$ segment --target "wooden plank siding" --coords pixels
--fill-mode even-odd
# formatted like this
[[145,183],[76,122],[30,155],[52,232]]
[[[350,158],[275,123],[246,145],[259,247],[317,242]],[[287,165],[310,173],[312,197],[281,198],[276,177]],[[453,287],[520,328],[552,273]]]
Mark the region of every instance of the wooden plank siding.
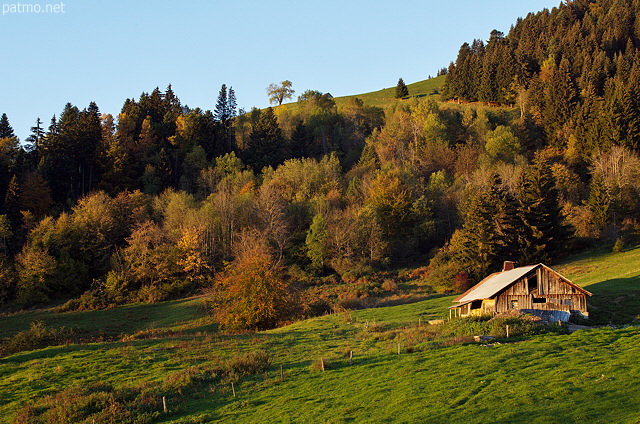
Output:
[[460,315],[489,313],[493,314],[505,312],[509,310],[525,310],[560,311],[570,312],[577,311],[588,317],[586,295],[578,290],[569,282],[565,281],[562,277],[545,267],[538,267],[537,269],[526,275],[490,299],[485,299],[481,303],[477,301],[461,306]]

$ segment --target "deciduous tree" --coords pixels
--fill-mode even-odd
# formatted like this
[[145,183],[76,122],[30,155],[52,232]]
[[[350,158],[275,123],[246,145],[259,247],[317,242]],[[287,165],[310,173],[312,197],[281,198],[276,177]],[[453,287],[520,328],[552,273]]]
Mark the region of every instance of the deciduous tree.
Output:
[[274,83],[270,84],[267,88],[266,91],[268,95],[270,103],[280,105],[287,99],[291,99],[295,92],[292,88],[292,82],[288,80],[284,80],[279,85]]

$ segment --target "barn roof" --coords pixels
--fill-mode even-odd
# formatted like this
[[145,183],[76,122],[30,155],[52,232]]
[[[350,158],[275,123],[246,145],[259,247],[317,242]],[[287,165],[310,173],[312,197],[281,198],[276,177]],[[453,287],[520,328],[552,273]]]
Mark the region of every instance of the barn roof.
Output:
[[454,300],[459,303],[453,307],[458,307],[472,301],[490,298],[506,288],[539,267],[543,267],[551,271],[557,275],[568,284],[586,294],[591,295],[588,291],[578,286],[569,280],[543,264],[538,264],[515,268],[507,271],[495,273],[490,275]]

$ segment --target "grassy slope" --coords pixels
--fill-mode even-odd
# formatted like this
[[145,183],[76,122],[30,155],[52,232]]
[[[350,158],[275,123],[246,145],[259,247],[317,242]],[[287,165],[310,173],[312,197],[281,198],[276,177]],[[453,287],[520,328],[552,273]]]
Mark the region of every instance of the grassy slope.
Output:
[[7,338],[21,331],[27,330],[32,322],[41,321],[48,327],[59,327],[74,328],[91,335],[99,333],[109,337],[130,334],[140,331],[157,328],[172,331],[210,331],[216,328],[211,319],[203,318],[200,309],[202,302],[201,297],[184,299],[154,304],[133,304],[107,310],[75,312],[54,313],[50,310],[41,310],[16,314],[0,317],[0,339]]
[[[372,92],[350,96],[338,97],[334,99],[338,107],[344,106],[349,98],[356,97],[362,99],[366,106],[375,106],[385,108],[396,101],[395,94],[396,86]],[[407,85],[411,97],[422,97],[429,96],[438,100],[440,98],[439,93],[445,80],[445,76],[441,76]]]
[[[387,88],[378,91],[349,96],[338,97],[334,98],[336,105],[339,109],[345,106],[349,98],[358,98],[362,100],[366,106],[373,106],[386,108],[398,101],[395,97],[395,87]],[[445,80],[445,76],[441,76],[407,85],[411,97],[423,97],[428,96],[437,100],[441,99],[439,93]],[[298,108],[297,102],[291,102],[278,107],[278,114],[282,111],[292,112]]]
[[[188,330],[183,335],[169,338],[55,347],[19,354],[0,360],[0,422],[8,421],[13,411],[27,400],[57,391],[76,382],[107,382],[116,386],[137,384],[141,381],[160,382],[168,375],[189,366],[206,364],[247,350],[266,349],[274,357],[274,364],[267,375],[236,384],[237,398],[231,395],[228,385],[221,385],[196,397],[165,417],[165,422],[349,422],[447,422],[462,420],[473,422],[635,422],[640,416],[640,396],[636,389],[640,381],[640,368],[635,366],[640,344],[640,329],[633,327],[622,330],[604,329],[581,331],[565,336],[536,336],[531,341],[487,347],[476,345],[456,345],[434,348],[393,329],[399,327],[416,325],[419,318],[427,319],[444,315],[453,297],[447,296],[401,306],[373,309],[316,318],[264,333],[221,337],[186,333],[209,325],[198,316],[197,299],[66,315],[65,325],[94,328],[101,321],[126,318],[138,320],[116,330],[124,332],[159,326]],[[640,285],[639,248],[618,254],[601,250],[581,255],[556,267],[564,275],[585,286],[598,297],[613,294],[620,296],[636,291]],[[333,366],[322,373],[310,365],[321,356]],[[41,312],[28,314],[27,322],[33,315],[53,323],[59,315]],[[0,318],[0,329],[22,321],[16,316]],[[397,342],[404,346],[415,346],[416,352],[397,355]],[[354,351],[355,365],[349,366],[345,354],[350,350]],[[278,378],[280,364],[287,376],[282,383]]]
[[578,255],[554,268],[559,272],[593,293],[593,297],[589,299],[590,316],[597,324],[606,324],[610,322],[629,322],[640,315],[640,247],[635,247],[620,253],[612,253],[610,249],[604,248]]

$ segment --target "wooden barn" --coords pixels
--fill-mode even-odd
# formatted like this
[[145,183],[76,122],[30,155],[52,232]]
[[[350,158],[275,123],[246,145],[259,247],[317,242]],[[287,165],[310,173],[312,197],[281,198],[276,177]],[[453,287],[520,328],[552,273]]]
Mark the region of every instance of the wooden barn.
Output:
[[567,321],[572,314],[588,317],[586,297],[593,295],[543,264],[533,265],[515,268],[513,262],[505,262],[503,271],[490,275],[453,301],[458,303],[450,308],[450,314],[461,317],[472,315],[503,313],[509,311],[517,311],[534,314],[551,321]]

